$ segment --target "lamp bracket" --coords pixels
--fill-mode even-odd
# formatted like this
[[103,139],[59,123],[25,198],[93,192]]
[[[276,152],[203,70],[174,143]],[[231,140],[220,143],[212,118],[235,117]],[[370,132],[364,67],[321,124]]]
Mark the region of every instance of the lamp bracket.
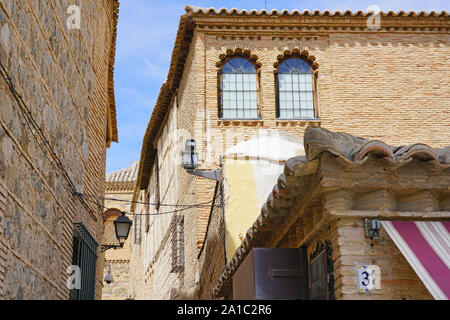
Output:
[[124,244],[125,243],[119,243],[121,244],[107,245],[101,245],[101,253],[102,253],[110,249],[114,249],[123,248]]
[[220,168],[213,170],[187,170],[186,169],[187,173],[198,176],[208,179],[218,181],[222,180],[221,179],[221,173],[222,169]]

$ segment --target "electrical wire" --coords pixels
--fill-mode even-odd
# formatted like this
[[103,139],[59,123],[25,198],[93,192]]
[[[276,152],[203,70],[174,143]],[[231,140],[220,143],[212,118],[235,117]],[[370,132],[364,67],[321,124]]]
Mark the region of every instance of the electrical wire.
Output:
[[136,201],[121,199],[112,198],[100,196],[90,195],[89,194],[77,193],[78,196],[81,196],[87,198],[94,198],[104,200],[122,202],[138,204],[141,204],[153,206],[177,207],[195,206],[200,207],[204,206],[209,207],[209,204],[211,204],[211,201],[195,204],[175,204],[155,203],[151,203]]
[[[180,212],[188,210],[193,208],[200,207],[197,205],[189,205],[182,209],[178,209],[170,211],[154,213],[143,214],[137,213],[132,213],[123,211],[125,214],[135,216],[157,216],[171,214]],[[86,199],[86,200],[95,204],[101,207],[106,210],[109,210],[113,208],[106,207],[106,206],[99,203],[94,200],[88,199]],[[219,197],[217,196],[216,198],[208,202],[211,204]],[[221,207],[221,205],[220,205],[216,205],[214,206]]]

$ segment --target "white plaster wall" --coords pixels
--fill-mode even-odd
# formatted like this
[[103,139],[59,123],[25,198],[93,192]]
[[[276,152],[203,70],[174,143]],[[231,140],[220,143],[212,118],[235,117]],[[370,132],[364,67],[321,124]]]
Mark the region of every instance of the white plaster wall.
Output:
[[238,161],[246,161],[250,162],[253,168],[253,173],[255,178],[258,207],[262,206],[275,185],[279,176],[283,171],[285,161],[293,157],[305,155],[303,140],[300,138],[277,130],[259,129],[257,133],[248,140],[241,142],[226,150],[225,155],[226,158],[234,158]]

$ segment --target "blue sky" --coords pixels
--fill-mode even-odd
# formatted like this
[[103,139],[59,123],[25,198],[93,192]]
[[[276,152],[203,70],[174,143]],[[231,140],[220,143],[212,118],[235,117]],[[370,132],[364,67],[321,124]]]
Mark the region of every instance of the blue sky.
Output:
[[[120,7],[115,72],[115,88],[119,139],[119,143],[113,143],[108,151],[106,173],[130,166],[132,162],[139,160],[143,136],[161,86],[166,79],[180,15],[184,14],[184,5],[190,5],[204,7],[250,9],[263,9],[265,0],[251,1],[243,0],[235,1],[165,0],[120,0]],[[408,1],[404,0],[336,1],[314,0],[291,1],[279,0],[267,0],[267,9],[310,10],[316,9],[323,10],[365,10],[371,5],[376,5],[384,11],[414,10],[435,11],[445,10],[450,12],[450,0],[416,0]]]

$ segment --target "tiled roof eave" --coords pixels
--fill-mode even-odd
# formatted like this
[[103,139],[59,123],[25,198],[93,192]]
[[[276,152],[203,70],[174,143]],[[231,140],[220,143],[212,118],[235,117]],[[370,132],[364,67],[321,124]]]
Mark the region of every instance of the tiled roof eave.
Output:
[[[241,244],[236,251],[233,257],[227,264],[213,292],[214,297],[225,296],[230,290],[233,275],[255,244],[260,244],[270,238],[271,231],[277,227],[267,228],[267,224],[272,224],[271,220],[278,215],[281,202],[293,203],[298,199],[303,199],[306,194],[315,188],[312,183],[318,166],[317,162],[321,154],[330,152],[337,160],[350,166],[361,166],[372,156],[379,157],[382,164],[389,164],[398,168],[409,163],[414,158],[430,164],[439,170],[448,170],[450,166],[450,146],[440,149],[434,149],[424,144],[419,143],[406,146],[396,147],[390,146],[380,141],[374,140],[370,141],[344,133],[335,133],[322,128],[308,127],[305,133],[304,143],[306,156],[291,158],[286,162],[283,175],[281,174],[276,185],[261,209],[261,213],[252,226],[247,232]],[[299,189],[297,185],[301,185],[304,187]]]
[[135,183],[134,182],[131,182],[127,183],[107,183],[105,187],[105,193],[131,193],[133,192]]
[[109,60],[108,73],[108,93],[109,107],[108,105],[110,115],[111,123],[112,134],[111,139],[112,142],[118,142],[117,116],[116,109],[115,95],[114,86],[114,70],[116,50],[117,34],[118,21],[119,9],[119,0],[113,0],[113,9],[112,16],[113,14],[112,33],[111,44]]
[[107,174],[105,178],[106,185],[118,184],[123,183],[121,184],[133,183],[136,181],[137,177],[137,173],[138,163],[134,162],[132,166],[127,168],[121,169]]
[[[367,17],[373,14],[370,12],[360,10],[355,12],[349,10],[341,11],[337,10],[332,12],[328,10],[321,11],[317,9],[311,10],[297,10],[297,9],[290,11],[286,9],[281,10],[273,9],[269,11],[265,9],[261,10],[251,9],[253,10],[240,10],[236,8],[226,9],[228,8],[221,8],[217,9],[212,7],[208,8],[189,6],[184,6],[187,13],[193,16],[197,15],[222,16],[264,16],[268,17],[273,16],[295,16],[318,17]],[[380,12],[381,17],[448,17],[448,13],[445,11],[431,11],[427,12],[423,11],[416,12],[412,11],[407,12],[402,10],[397,12],[392,11],[384,12]]]
[[[154,108],[143,139],[139,168],[134,192],[132,200],[136,201],[139,191],[143,189],[147,186],[150,179],[151,170],[154,163],[154,159],[156,155],[156,151],[153,146],[159,130],[169,110],[171,100],[173,95],[177,89],[183,73],[184,65],[189,49],[193,33],[194,24],[190,17],[185,15],[181,16],[173,51],[167,80],[161,87],[156,104]],[[131,209],[134,210],[134,204]]]
[[[204,8],[200,8],[187,6],[186,11],[200,28],[207,26],[221,29],[220,32],[235,32],[241,27],[247,30],[249,27],[262,28],[261,32],[268,32],[272,29],[276,29],[276,32],[280,32],[284,28],[302,28],[302,31],[309,31],[316,32],[323,31],[332,32],[359,31],[374,32],[374,30],[369,30],[367,25],[368,19],[373,14],[370,12],[365,12],[361,11],[353,12],[349,10],[343,12],[337,11],[331,12],[327,10],[323,11],[315,10],[312,11],[306,10],[301,11],[297,10],[290,11],[286,10],[273,10],[269,11],[265,10],[250,10]],[[446,11],[434,12],[406,12],[402,11],[396,12],[390,11],[380,13],[381,21],[381,26],[383,30],[431,30],[443,32],[450,28],[450,22]],[[210,33],[214,30],[205,30],[204,32]],[[234,30],[228,30],[232,25]]]

